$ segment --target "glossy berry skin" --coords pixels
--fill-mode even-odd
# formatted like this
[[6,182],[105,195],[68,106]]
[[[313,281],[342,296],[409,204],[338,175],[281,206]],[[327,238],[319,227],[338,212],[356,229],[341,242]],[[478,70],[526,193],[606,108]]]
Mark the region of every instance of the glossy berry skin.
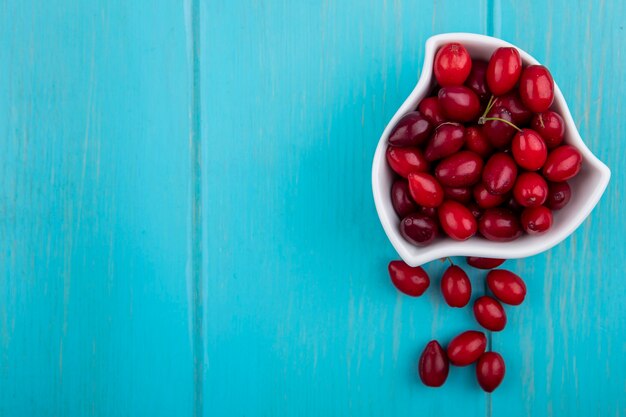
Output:
[[516,48],[509,47],[502,47],[495,50],[490,59],[486,74],[487,83],[490,90],[495,96],[501,96],[514,88],[519,79],[522,72],[522,64],[520,55]]
[[554,99],[554,82],[550,73],[546,67],[539,65],[530,65],[523,70],[520,79],[519,90],[522,101],[526,107],[535,113],[540,113],[548,110],[552,104]]
[[496,269],[489,272],[486,279],[487,285],[491,292],[503,303],[511,305],[519,305],[524,301],[526,294],[526,287],[524,281],[517,275],[507,270],[500,269]]
[[442,187],[436,179],[430,174],[417,172],[419,173],[410,173],[408,177],[409,185],[409,189],[412,199],[418,204],[425,207],[438,207],[443,201],[444,196]]
[[[495,120],[488,120],[483,124],[482,131],[493,146],[499,149],[503,149],[509,146],[516,131],[513,127],[501,121]],[[503,119],[509,122],[514,123],[510,112],[505,108],[501,106],[494,106],[489,112],[487,116],[489,118],[496,118]]]
[[399,291],[410,296],[417,297],[423,294],[430,285],[430,279],[425,270],[421,267],[412,267],[400,260],[390,261],[388,267],[388,271],[392,282]]
[[464,204],[469,203],[472,197],[472,192],[470,188],[466,187],[444,187],[444,198],[447,199],[456,201]]
[[447,356],[452,364],[458,366],[466,366],[478,360],[481,355],[485,352],[487,339],[483,332],[470,330],[460,334],[451,340],[447,347]]
[[582,164],[582,155],[577,149],[569,145],[563,145],[554,149],[549,153],[545,164],[543,168],[543,174],[546,179],[552,182],[562,182],[570,179],[576,176],[580,171]]
[[489,99],[490,93],[487,86],[486,76],[487,66],[488,66],[487,62],[480,60],[473,60],[471,70],[466,82],[465,80],[465,85],[473,91],[478,97],[481,102],[485,101]]
[[491,269],[496,268],[504,263],[506,261],[503,259],[490,258],[474,257],[467,257],[467,263],[471,266],[475,268],[482,269]]
[[464,127],[459,124],[442,124],[437,128],[429,141],[424,153],[426,160],[433,161],[440,159],[453,154],[460,150],[463,146],[464,142]]
[[541,175],[534,172],[525,172],[518,177],[513,190],[513,195],[516,201],[523,207],[535,207],[544,204],[548,196],[548,185]]
[[449,361],[444,350],[436,340],[433,340],[428,343],[420,356],[418,368],[420,378],[425,385],[431,387],[441,387],[445,382],[449,372]]
[[479,221],[479,230],[482,236],[489,240],[494,241],[505,242],[514,240],[521,236],[522,230],[517,216],[510,210],[502,208],[493,208],[485,210]]
[[444,115],[448,120],[460,122],[467,122],[478,117],[480,110],[480,102],[478,97],[470,88],[463,86],[453,86],[451,87],[444,87],[440,89],[438,95],[439,103]]
[[438,226],[436,221],[432,216],[419,212],[421,213],[413,213],[403,218],[400,224],[400,231],[404,238],[411,243],[417,246],[425,246],[429,244],[438,236],[439,232]]
[[449,43],[440,48],[435,55],[434,66],[434,73],[438,83],[442,87],[463,85],[471,70],[472,63],[470,55],[463,45],[459,43]]
[[446,234],[454,240],[462,241],[466,240],[475,235],[477,228],[477,221],[469,209],[460,203],[451,200],[447,200],[442,203],[438,210],[439,223]]
[[530,235],[539,235],[544,233],[552,227],[553,219],[551,210],[544,206],[538,206],[536,207],[529,207],[524,210],[521,215],[521,224],[525,231]]
[[465,129],[465,134],[464,143],[465,149],[475,153],[481,157],[481,158],[485,158],[492,154],[494,149],[493,147],[479,126],[470,126]]
[[391,190],[391,200],[394,210],[399,217],[402,218],[413,212],[417,211],[418,207],[413,201],[410,196],[408,181],[401,179],[396,179],[392,185]]
[[515,135],[512,142],[511,149],[515,161],[520,167],[529,171],[535,171],[540,169],[544,164],[547,158],[548,152],[546,144],[540,135],[532,129],[523,129]]
[[432,97],[428,97],[423,99],[418,106],[418,111],[431,122],[432,125],[436,127],[437,126],[445,121],[442,111],[440,107],[438,97],[434,96]]
[[485,352],[478,360],[476,367],[476,374],[479,384],[483,390],[489,393],[493,392],[501,383],[505,375],[505,364],[501,355],[495,352]]
[[483,167],[483,160],[476,154],[469,151],[461,151],[442,160],[437,166],[435,170],[435,175],[442,185],[450,187],[468,187],[480,180]]
[[571,188],[567,182],[559,182],[557,183],[550,183],[549,185],[548,196],[546,202],[546,206],[552,210],[559,210],[566,206],[569,202],[571,198]]
[[525,107],[518,94],[514,90],[496,99],[495,106],[501,106],[508,110],[511,115],[512,122],[519,127],[527,125],[534,114],[529,109]]
[[391,132],[388,139],[388,143],[391,145],[400,147],[415,146],[419,146],[425,142],[429,137],[433,128],[429,120],[416,111],[408,113],[400,119]]
[[386,153],[387,162],[391,169],[399,175],[405,178],[412,172],[426,172],[429,168],[429,164],[420,150],[416,148],[403,148],[388,146]]
[[483,183],[479,183],[474,186],[473,191],[473,196],[475,201],[480,208],[484,209],[496,207],[501,205],[505,202],[507,198],[507,194],[496,195],[489,192]]
[[553,111],[548,111],[541,113],[534,116],[531,122],[531,128],[541,135],[545,142],[548,149],[552,149],[560,145],[563,141],[565,130],[565,124],[563,118],[557,113]]
[[517,175],[517,165],[511,156],[505,153],[501,152],[491,156],[485,165],[482,175],[483,182],[488,191],[493,194],[504,194],[510,191],[514,186]]
[[475,318],[480,325],[486,329],[492,331],[500,331],[504,329],[507,321],[504,309],[500,302],[489,296],[482,296],[475,300],[473,308]]
[[471,283],[466,273],[459,267],[453,265],[446,269],[441,280],[441,291],[444,299],[449,306],[459,308],[466,306],[468,304],[471,297]]

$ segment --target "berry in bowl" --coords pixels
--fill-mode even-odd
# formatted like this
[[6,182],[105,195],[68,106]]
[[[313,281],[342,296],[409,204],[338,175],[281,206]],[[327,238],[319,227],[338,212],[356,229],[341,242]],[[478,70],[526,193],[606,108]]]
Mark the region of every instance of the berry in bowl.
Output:
[[549,70],[524,51],[502,40],[482,35],[458,33],[438,35],[428,39],[423,70],[416,87],[394,116],[382,134],[374,158],[372,176],[374,200],[381,223],[393,246],[408,265],[416,266],[438,258],[453,256],[469,256],[507,259],[527,257],[549,249],[568,237],[588,216],[606,189],[610,176],[609,168],[598,160],[583,143],[566,103]]

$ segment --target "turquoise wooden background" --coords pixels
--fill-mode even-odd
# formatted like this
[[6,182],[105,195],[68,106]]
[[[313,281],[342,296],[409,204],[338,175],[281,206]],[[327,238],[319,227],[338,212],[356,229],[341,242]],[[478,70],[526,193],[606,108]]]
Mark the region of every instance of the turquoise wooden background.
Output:
[[[382,415],[495,416],[622,416],[626,414],[626,281],[624,274],[626,223],[624,219],[626,110],[626,4],[620,0],[592,2],[563,0],[393,1],[42,0],[3,0],[0,11],[0,416],[378,416]],[[547,253],[506,265],[527,278],[529,294],[524,306],[508,309],[510,322],[505,331],[491,336],[492,348],[504,354],[508,375],[492,396],[478,390],[471,368],[453,369],[445,388],[433,390],[420,386],[415,369],[420,350],[431,337],[447,341],[455,332],[476,326],[469,310],[446,309],[434,287],[420,300],[398,296],[388,281],[385,264],[395,256],[376,217],[370,189],[370,164],[379,133],[418,79],[426,37],[449,30],[493,34],[516,44],[549,66],[566,96],[585,142],[614,172],[607,192],[590,218],[569,240]],[[427,267],[435,279],[445,266],[437,262]],[[483,274],[472,273],[479,295]]]

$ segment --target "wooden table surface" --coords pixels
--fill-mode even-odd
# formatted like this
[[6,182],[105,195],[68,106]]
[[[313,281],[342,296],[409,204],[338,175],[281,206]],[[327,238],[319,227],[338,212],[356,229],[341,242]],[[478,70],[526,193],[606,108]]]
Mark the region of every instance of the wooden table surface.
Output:
[[[626,2],[619,0],[366,1],[70,0],[3,0],[0,9],[0,416],[466,416],[626,416],[626,223],[624,219],[626,112]],[[470,309],[452,310],[443,305],[435,285],[424,298],[414,299],[398,295],[387,278],[386,263],[396,256],[379,223],[371,196],[370,171],[374,149],[382,129],[417,81],[428,36],[453,30],[489,34],[519,45],[549,67],[563,91],[585,142],[614,172],[606,193],[588,220],[564,243],[544,254],[505,264],[528,280],[527,303],[507,310],[510,322],[503,332],[491,335],[491,347],[505,357],[508,372],[502,386],[490,396],[478,389],[471,367],[453,369],[445,386],[437,391],[422,387],[415,371],[420,350],[431,337],[446,341],[459,331],[476,327]],[[436,285],[444,263],[427,265]],[[484,273],[471,272],[480,294]]]

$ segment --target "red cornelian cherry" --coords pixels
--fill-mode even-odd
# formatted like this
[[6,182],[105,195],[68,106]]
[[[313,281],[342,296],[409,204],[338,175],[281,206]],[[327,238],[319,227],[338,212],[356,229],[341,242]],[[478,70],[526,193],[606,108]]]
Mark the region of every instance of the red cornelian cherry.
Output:
[[448,236],[455,240],[461,241],[466,240],[475,235],[477,228],[477,221],[468,208],[461,204],[455,201],[447,200],[442,203],[438,210],[438,216],[441,227]]
[[437,215],[437,209],[433,207],[420,207],[419,212],[424,214],[434,219],[436,219]]
[[388,164],[394,172],[406,179],[411,172],[425,172],[429,170],[429,164],[420,150],[416,148],[401,148],[389,146],[386,152],[386,157]]
[[480,110],[480,102],[478,97],[470,88],[463,86],[442,87],[438,93],[438,97],[441,109],[448,120],[460,122],[467,122],[478,117]]
[[506,324],[507,320],[503,306],[494,298],[487,296],[482,296],[475,300],[473,308],[475,317],[479,324],[486,329],[492,331],[499,331],[503,330]]
[[432,97],[428,97],[423,99],[418,106],[418,111],[435,126],[436,126],[446,121],[440,107],[438,97],[434,96]]
[[522,64],[519,52],[514,47],[502,47],[495,50],[490,59],[486,74],[487,83],[490,90],[494,95],[499,96],[504,94],[514,88],[519,79],[522,72]]
[[535,113],[540,113],[548,110],[552,104],[554,99],[554,82],[550,73],[546,67],[539,65],[530,65],[523,70],[521,75],[519,89],[521,99],[526,107]]
[[464,141],[464,128],[462,125],[454,123],[445,123],[440,125],[435,129],[434,133],[428,143],[424,152],[425,160],[432,161],[446,157],[455,153],[463,147]]
[[517,166],[511,156],[505,153],[501,152],[491,156],[485,165],[482,174],[482,179],[485,186],[488,191],[493,194],[504,194],[508,192],[513,188],[517,175]]
[[449,372],[449,361],[444,350],[436,340],[431,340],[426,346],[420,357],[418,368],[420,378],[425,385],[431,387],[441,387],[445,382]]
[[513,138],[511,150],[516,163],[522,168],[531,171],[535,171],[540,169],[546,161],[548,153],[546,145],[544,141],[538,133],[531,129],[522,129],[522,131],[517,133]]
[[549,150],[552,149],[560,145],[564,139],[565,125],[563,118],[557,113],[553,111],[545,111],[547,112],[540,113],[534,116],[531,122],[532,129],[539,133],[544,140]]
[[488,272],[486,281],[488,287],[495,297],[505,304],[514,305],[519,305],[524,301],[526,294],[526,286],[523,280],[517,275],[507,270],[501,269],[496,269]]
[[416,111],[408,113],[400,119],[391,132],[388,139],[390,145],[403,147],[410,146],[418,146],[424,143],[429,137],[432,130],[431,122]]
[[438,225],[434,217],[421,212],[419,213],[413,213],[403,218],[400,224],[400,232],[407,241],[417,246],[425,246],[431,243],[438,235]]
[[543,168],[543,174],[546,179],[553,182],[560,182],[568,180],[576,176],[580,171],[582,163],[582,155],[575,147],[568,145],[563,145],[554,149],[549,153],[545,164]]
[[470,126],[465,129],[465,136],[464,140],[465,144],[465,149],[475,153],[481,157],[485,158],[492,154],[494,149],[479,126]]
[[513,194],[516,201],[523,207],[533,207],[543,205],[548,196],[548,185],[542,176],[534,172],[524,172],[517,179],[513,190]]
[[490,94],[487,85],[486,75],[487,67],[487,62],[480,60],[473,60],[471,70],[469,75],[466,81],[465,80],[465,85],[471,89],[478,97],[481,101],[485,101],[489,98]]
[[538,235],[546,232],[552,226],[553,218],[551,210],[544,206],[539,206],[535,207],[528,207],[522,212],[521,221],[522,226],[528,235]]
[[471,297],[471,283],[468,276],[460,267],[454,265],[447,268],[442,277],[441,282],[441,291],[444,299],[449,306],[460,308],[467,305]]
[[548,197],[546,202],[546,206],[552,210],[559,210],[563,208],[568,203],[571,198],[571,188],[567,182],[559,182],[557,183],[550,183],[549,186]]
[[430,279],[425,270],[421,267],[412,267],[400,260],[394,260],[389,263],[388,270],[391,280],[395,287],[401,292],[410,296],[417,297],[421,295],[426,291],[430,284]]
[[438,207],[443,201],[444,196],[442,187],[436,179],[431,175],[426,173],[417,172],[409,174],[408,178],[409,184],[409,191],[414,201],[421,206],[430,207]]
[[443,186],[444,194],[444,198],[456,201],[464,204],[469,203],[472,197],[472,192],[470,188],[466,187],[449,187]]
[[501,355],[495,352],[485,352],[478,360],[476,367],[476,374],[479,384],[483,390],[489,393],[493,392],[501,383],[505,375],[505,364]]
[[483,213],[483,209],[478,206],[475,202],[470,202],[467,206],[467,207],[470,211],[474,217],[474,218],[478,220],[482,215]]
[[504,263],[505,259],[488,258],[476,257],[467,257],[467,263],[471,266],[475,268],[482,269],[491,269],[496,268]]
[[435,175],[442,185],[450,187],[468,187],[480,180],[483,164],[482,159],[475,153],[468,151],[461,151],[446,158],[439,163],[435,169]]
[[490,193],[482,182],[478,184],[473,187],[473,196],[475,201],[480,208],[484,209],[496,207],[501,205],[505,202],[507,198],[507,194],[498,195]]
[[524,106],[517,92],[512,91],[502,96],[496,98],[494,106],[501,106],[508,110],[511,115],[512,121],[516,126],[523,126],[528,124],[532,117],[532,112]]
[[405,179],[396,179],[392,185],[391,190],[391,199],[392,205],[397,215],[402,218],[413,212],[417,211],[417,205],[411,200],[408,183]]
[[447,348],[447,356],[452,364],[458,366],[467,366],[479,359],[480,356],[485,352],[487,339],[483,332],[470,330],[460,334],[451,340]]
[[472,64],[471,58],[465,47],[459,43],[449,43],[440,48],[435,55],[434,66],[434,73],[437,80],[438,84],[444,87],[449,86],[458,86],[463,84],[469,75]]
[[[516,132],[515,128],[509,124],[498,120],[486,120],[482,127],[482,131],[493,146],[500,149],[503,149],[509,146],[513,137]],[[505,108],[501,106],[495,106],[488,112],[487,117],[489,119],[502,119],[513,124],[513,120],[510,112]]]
[[518,201],[512,196],[507,202],[504,206],[506,208],[510,210],[515,213],[521,213],[521,211],[525,208],[521,205],[520,205]]
[[486,210],[481,217],[478,226],[480,232],[487,240],[505,242],[515,240],[523,233],[517,216],[510,210],[502,208],[492,208]]

